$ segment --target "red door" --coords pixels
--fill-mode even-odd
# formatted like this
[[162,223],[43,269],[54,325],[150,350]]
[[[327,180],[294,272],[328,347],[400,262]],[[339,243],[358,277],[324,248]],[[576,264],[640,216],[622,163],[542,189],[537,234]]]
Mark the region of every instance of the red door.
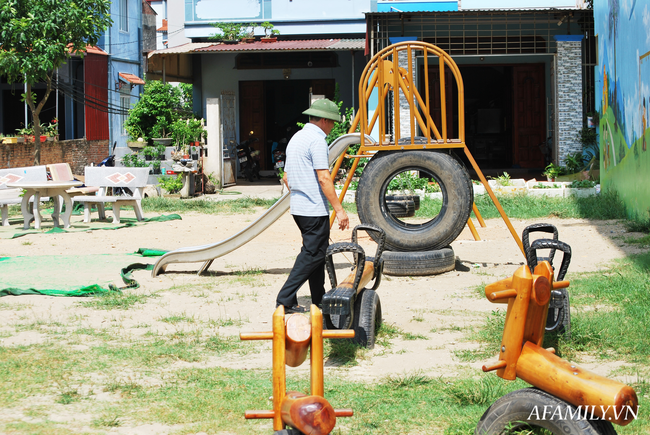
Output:
[[513,163],[525,168],[542,168],[544,164],[544,158],[539,145],[544,142],[546,137],[545,118],[545,80],[543,64],[513,65],[513,152],[514,156]]

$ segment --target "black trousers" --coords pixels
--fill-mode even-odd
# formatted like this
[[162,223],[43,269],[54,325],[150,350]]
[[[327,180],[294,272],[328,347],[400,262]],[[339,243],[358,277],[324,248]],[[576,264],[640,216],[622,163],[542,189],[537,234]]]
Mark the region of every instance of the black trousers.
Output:
[[305,282],[309,281],[312,304],[320,304],[325,291],[324,287],[325,275],[325,263],[326,251],[329,244],[330,228],[328,216],[316,217],[310,217],[293,215],[293,217],[302,234],[303,245],[286,282],[278,294],[276,303],[289,308],[297,304],[297,292]]

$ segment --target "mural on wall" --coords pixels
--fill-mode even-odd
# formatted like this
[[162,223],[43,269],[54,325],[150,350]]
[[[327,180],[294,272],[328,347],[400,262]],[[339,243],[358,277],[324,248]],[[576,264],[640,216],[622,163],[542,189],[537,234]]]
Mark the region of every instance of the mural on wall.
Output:
[[598,36],[598,49],[599,63],[596,68],[597,82],[603,89],[596,93],[596,105],[599,109],[599,126],[601,154],[601,181],[604,189],[613,188],[619,193],[626,205],[629,216],[647,218],[650,208],[650,153],[648,149],[650,138],[649,120],[650,110],[650,0],[595,0],[594,5],[595,32]]

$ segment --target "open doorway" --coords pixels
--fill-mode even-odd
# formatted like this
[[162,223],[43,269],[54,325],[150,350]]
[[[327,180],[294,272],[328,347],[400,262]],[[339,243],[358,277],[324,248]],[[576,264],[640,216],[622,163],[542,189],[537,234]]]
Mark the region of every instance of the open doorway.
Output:
[[[466,144],[481,169],[532,168],[544,168],[544,158],[541,147],[546,137],[545,91],[544,64],[523,64],[521,65],[466,65],[458,67],[463,78],[465,102],[465,128]],[[448,136],[458,137],[457,105],[456,104],[457,86],[449,71],[445,78],[445,89]],[[429,66],[429,90],[431,98],[431,115],[437,126],[441,124],[439,69],[436,66]],[[422,66],[421,73],[425,74]]]
[[260,151],[260,166],[262,170],[273,170],[272,149],[274,142],[279,143],[284,139],[289,140],[301,128],[296,124],[300,122],[304,123],[309,120],[301,113],[308,108],[310,103],[310,95],[323,95],[330,100],[334,98],[335,81],[332,79],[312,80],[243,81],[239,83],[240,93],[240,142],[252,136],[258,140],[251,145],[253,149]]

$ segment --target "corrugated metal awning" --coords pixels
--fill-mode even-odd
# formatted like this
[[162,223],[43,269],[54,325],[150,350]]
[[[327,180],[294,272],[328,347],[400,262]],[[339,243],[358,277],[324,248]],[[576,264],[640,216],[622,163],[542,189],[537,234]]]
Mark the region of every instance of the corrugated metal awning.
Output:
[[279,40],[272,42],[264,42],[260,40],[250,43],[246,43],[240,42],[236,44],[227,44],[221,43],[202,48],[198,48],[192,51],[196,53],[221,52],[244,52],[267,51],[309,51],[322,50],[326,51],[341,50],[363,50],[365,47],[365,39],[314,39],[312,40]]

